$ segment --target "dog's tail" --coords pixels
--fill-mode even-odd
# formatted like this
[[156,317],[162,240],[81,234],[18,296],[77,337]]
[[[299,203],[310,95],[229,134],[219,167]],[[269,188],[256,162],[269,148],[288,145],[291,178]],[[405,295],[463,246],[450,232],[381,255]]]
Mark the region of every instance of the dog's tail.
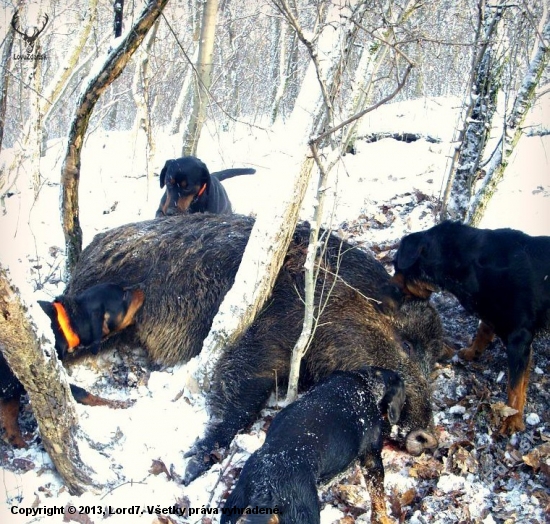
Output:
[[211,173],[211,176],[214,177],[220,181],[231,178],[236,176],[245,175],[250,175],[255,173],[257,169],[251,168],[231,168]]

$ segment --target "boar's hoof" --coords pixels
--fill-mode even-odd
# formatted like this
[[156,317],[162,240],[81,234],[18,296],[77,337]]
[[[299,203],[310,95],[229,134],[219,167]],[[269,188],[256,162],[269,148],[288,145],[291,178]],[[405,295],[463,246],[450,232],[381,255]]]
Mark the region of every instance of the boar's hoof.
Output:
[[419,455],[426,450],[433,449],[437,447],[438,443],[437,439],[429,432],[424,430],[419,429],[411,432],[407,435],[406,442],[406,448],[409,453],[414,456]]
[[185,472],[182,482],[185,486],[187,486],[198,477],[211,468],[214,462],[210,454],[202,449],[193,448],[183,455],[185,458],[190,457]]

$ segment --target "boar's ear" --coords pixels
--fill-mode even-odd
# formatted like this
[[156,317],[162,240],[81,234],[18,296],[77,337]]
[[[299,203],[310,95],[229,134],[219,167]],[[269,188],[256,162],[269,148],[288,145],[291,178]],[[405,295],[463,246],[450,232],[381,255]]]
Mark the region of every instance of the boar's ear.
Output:
[[396,270],[405,270],[409,268],[417,261],[426,245],[426,242],[422,233],[413,233],[403,238],[400,244],[396,257]]
[[405,402],[406,396],[405,386],[403,381],[395,372],[388,372],[385,376],[386,388],[386,392],[381,402],[381,406],[382,410],[386,409],[390,424],[397,424],[400,418],[401,412]]
[[56,315],[55,310],[52,303],[51,302],[39,300],[38,303],[43,310],[48,316],[52,321],[56,319]]

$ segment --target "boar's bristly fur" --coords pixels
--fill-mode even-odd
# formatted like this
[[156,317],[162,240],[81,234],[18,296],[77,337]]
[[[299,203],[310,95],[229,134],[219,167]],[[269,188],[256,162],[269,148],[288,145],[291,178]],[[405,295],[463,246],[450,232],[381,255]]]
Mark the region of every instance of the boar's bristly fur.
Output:
[[[67,289],[72,294],[100,282],[114,282],[124,287],[140,286],[147,298],[133,325],[119,336],[133,335],[153,359],[166,365],[184,362],[199,353],[223,297],[232,285],[254,222],[250,217],[194,214],[126,225],[98,235],[82,253]],[[372,255],[328,233],[324,233],[324,248],[316,289],[316,304],[319,320],[311,346],[303,362],[300,384],[304,390],[335,370],[354,370],[366,365],[381,366],[398,372],[406,383],[407,397],[400,424],[406,435],[405,443],[410,452],[419,453],[437,443],[431,433],[432,415],[427,375],[443,347],[439,317],[426,301],[405,301],[399,289],[389,282],[390,276]],[[310,226],[301,223],[297,228],[271,296],[253,324],[235,344],[225,350],[216,370],[210,395],[210,406],[215,422],[208,427],[206,436],[193,447],[185,481],[189,482],[211,466],[213,448],[228,446],[236,432],[253,422],[276,384],[283,391],[288,375],[290,354],[301,330],[303,315],[304,266]]]

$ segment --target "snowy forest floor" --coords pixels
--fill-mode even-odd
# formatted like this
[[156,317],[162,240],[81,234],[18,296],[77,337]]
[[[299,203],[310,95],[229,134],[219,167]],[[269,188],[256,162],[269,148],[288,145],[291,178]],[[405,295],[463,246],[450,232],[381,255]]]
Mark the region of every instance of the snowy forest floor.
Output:
[[[82,427],[103,459],[92,466],[107,485],[102,492],[71,496],[63,486],[41,444],[29,404],[25,405],[20,419],[31,442],[27,450],[14,450],[0,441],[1,474],[0,522],[9,524],[37,522],[96,524],[107,518],[113,523],[218,523],[220,516],[200,514],[202,508],[218,509],[249,454],[262,444],[267,424],[280,405],[276,397],[247,434],[238,435],[224,460],[186,488],[180,482],[186,462],[182,455],[202,432],[207,419],[204,396],[181,390],[185,368],[160,369],[151,365],[139,348],[120,348],[67,365],[73,382],[105,397],[136,400],[129,409],[116,411],[101,407],[77,407]],[[398,522],[425,523],[550,523],[550,335],[537,339],[526,408],[527,430],[508,439],[497,435],[506,397],[506,353],[498,339],[477,362],[465,363],[455,357],[438,365],[433,378],[433,405],[440,446],[433,454],[415,458],[391,446],[383,451],[389,512]],[[382,262],[388,263],[400,238],[408,232],[424,229],[434,224],[457,101],[438,100],[389,105],[365,124],[366,131],[413,132],[440,139],[438,144],[422,140],[407,144],[389,138],[372,143],[359,142],[357,154],[346,156],[346,170],[339,179],[334,231],[373,250]],[[138,170],[124,145],[125,135],[89,136],[81,183],[82,220],[86,243],[99,231],[127,222],[152,218],[161,193],[158,187],[154,195],[145,176],[131,176]],[[37,292],[31,299],[50,298],[63,291],[60,275],[62,238],[53,211],[58,203],[59,144],[54,144],[44,162],[44,172],[50,173],[38,200],[28,205],[34,214],[29,233],[23,232],[25,192],[7,201],[7,214],[0,219],[9,253],[1,252],[13,272],[28,267]],[[531,234],[550,234],[549,138],[531,137],[521,142],[502,190],[491,205],[482,227],[515,227]],[[275,198],[285,174],[280,171],[272,138],[245,135],[230,147],[216,134],[199,154],[212,169],[253,164],[259,173],[224,182],[237,212],[255,213],[264,199]],[[323,524],[370,522],[368,495],[359,468],[355,466],[321,490]],[[451,295],[438,294],[432,299],[443,319],[448,342],[457,349],[468,344],[476,329],[477,319],[467,315]],[[13,508],[70,507],[77,507],[77,515],[28,517],[13,514]],[[165,159],[177,156],[167,140],[159,152],[158,171]],[[183,517],[167,513],[174,506],[199,510],[192,517]],[[140,505],[138,515],[121,515],[122,509]],[[119,514],[105,515],[108,506]]]

